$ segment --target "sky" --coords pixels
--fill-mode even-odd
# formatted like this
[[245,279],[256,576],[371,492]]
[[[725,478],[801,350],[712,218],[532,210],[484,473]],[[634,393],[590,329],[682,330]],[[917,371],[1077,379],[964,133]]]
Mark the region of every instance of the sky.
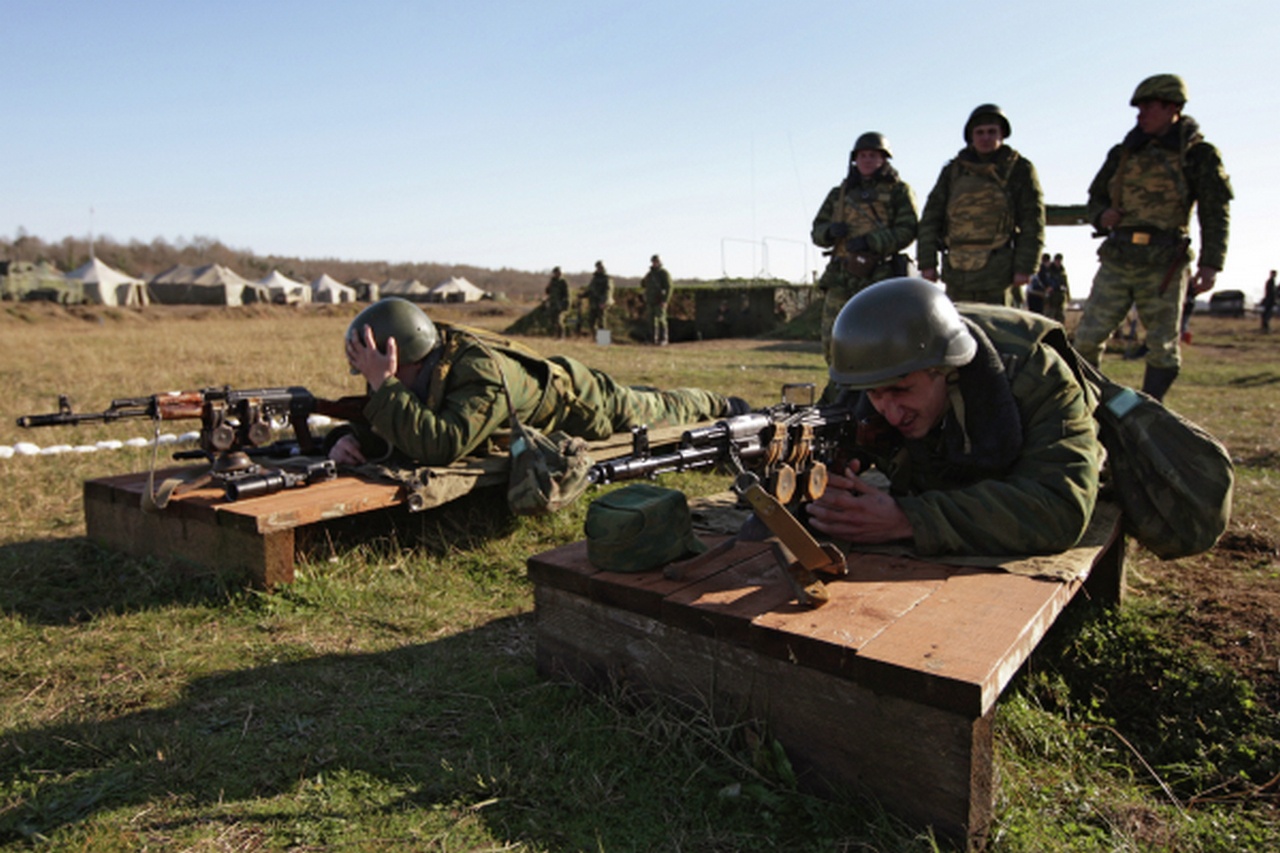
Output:
[[[900,2],[660,0],[362,1],[83,2],[0,0],[6,45],[0,56],[7,119],[0,140],[0,232],[13,239],[22,231],[49,241],[91,234],[120,242],[209,238],[263,255],[457,264],[579,274],[600,258],[614,275],[641,276],[656,251],[676,278],[746,277],[762,273],[802,282],[826,264],[808,234],[824,195],[843,178],[852,141],[867,129],[888,135],[899,171],[922,206],[942,167],[963,145],[962,126],[975,105],[996,102],[1012,120],[1010,144],[1036,165],[1047,204],[1080,204],[1107,151],[1134,125],[1131,92],[1150,73],[1178,72],[1189,85],[1187,112],[1220,150],[1235,191],[1228,258],[1217,288],[1241,289],[1256,300],[1268,270],[1280,265],[1280,172],[1274,152],[1280,142],[1280,5],[1266,0]],[[1064,253],[1074,295],[1085,296],[1097,263],[1087,226],[1048,228],[1046,250]]]

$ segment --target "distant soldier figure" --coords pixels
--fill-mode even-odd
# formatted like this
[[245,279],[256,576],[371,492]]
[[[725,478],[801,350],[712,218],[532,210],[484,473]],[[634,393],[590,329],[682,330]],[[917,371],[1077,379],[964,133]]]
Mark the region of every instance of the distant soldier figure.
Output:
[[552,274],[546,288],[546,304],[552,327],[555,331],[558,339],[564,340],[567,334],[566,323],[567,314],[570,306],[570,292],[568,282],[562,275],[560,267],[556,266],[552,269]]
[[824,293],[821,335],[824,355],[829,363],[831,329],[836,316],[849,298],[872,283],[906,272],[905,255],[896,265],[897,255],[915,240],[918,220],[913,192],[888,162],[892,155],[889,142],[882,133],[867,132],[858,137],[850,154],[847,175],[840,185],[830,190],[812,224],[811,237],[815,244],[830,250],[831,259],[817,285]]
[[1063,261],[1063,255],[1059,253],[1054,255],[1050,268],[1049,284],[1046,290],[1046,315],[1060,323],[1065,323],[1065,306],[1069,298],[1069,284]]
[[[1159,74],[1141,81],[1129,102],[1138,109],[1136,126],[1109,153],[1089,189],[1088,216],[1098,229],[1108,235],[1098,251],[1100,263],[1073,342],[1083,357],[1097,365],[1104,342],[1122,322],[1131,305],[1135,305],[1147,334],[1146,368],[1142,390],[1161,401],[1176,378],[1180,369],[1179,318],[1184,302],[1212,289],[1225,260],[1232,190],[1217,148],[1205,141],[1195,120],[1181,113],[1188,97],[1184,81],[1174,74]],[[1191,277],[1189,223],[1192,207],[1197,208],[1202,256],[1195,276]]]
[[1053,277],[1051,256],[1045,252],[1041,257],[1040,264],[1036,272],[1029,281],[1026,290],[1026,309],[1034,313],[1045,314],[1046,310],[1045,298]]
[[1264,285],[1264,292],[1261,304],[1261,332],[1270,333],[1270,320],[1276,305],[1276,286],[1277,270],[1272,270]]
[[659,256],[656,254],[651,257],[651,268],[642,281],[645,297],[646,313],[651,335],[651,343],[662,346],[669,344],[668,305],[672,289],[671,275],[663,266]]
[[592,333],[596,332],[607,327],[606,316],[607,309],[614,304],[613,284],[605,269],[603,262],[598,260],[595,264],[595,271],[586,289],[586,294],[589,307],[589,325]]
[[[922,278],[945,282],[947,294],[954,300],[1013,305],[1018,291],[1031,280],[1044,244],[1045,213],[1041,190],[1034,165],[1004,141],[1011,136],[1011,124],[998,105],[984,104],[974,109],[964,127],[965,148],[943,168],[921,214],[916,255]],[[939,273],[939,253],[943,260]]]

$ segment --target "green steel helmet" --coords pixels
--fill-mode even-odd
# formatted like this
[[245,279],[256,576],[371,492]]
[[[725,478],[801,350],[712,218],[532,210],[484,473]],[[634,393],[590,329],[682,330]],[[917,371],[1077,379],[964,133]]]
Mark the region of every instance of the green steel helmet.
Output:
[[1158,100],[1171,103],[1184,104],[1189,100],[1185,83],[1179,76],[1165,73],[1151,76],[1142,81],[1137,87],[1131,99],[1131,106],[1136,106],[1144,100]]
[[855,159],[858,150],[873,150],[880,151],[888,160],[893,157],[889,141],[884,135],[878,132],[865,132],[858,137],[850,154],[851,161]]
[[973,110],[964,127],[964,139],[965,143],[971,143],[972,130],[976,126],[982,124],[997,124],[1001,126],[1004,139],[1011,137],[1011,124],[1001,108],[994,104],[988,103],[980,105]]
[[892,278],[872,285],[854,295],[839,312],[832,328],[830,378],[836,385],[859,390],[880,387],[916,371],[943,366],[961,366],[970,362],[976,354],[977,345],[956,308],[941,287],[919,278]]
[[346,333],[346,340],[363,335],[363,329],[366,325],[372,328],[376,344],[380,351],[384,351],[388,338],[395,338],[397,345],[400,363],[416,362],[426,357],[439,343],[439,334],[434,324],[424,311],[416,304],[400,297],[385,297],[368,306],[353,319]]

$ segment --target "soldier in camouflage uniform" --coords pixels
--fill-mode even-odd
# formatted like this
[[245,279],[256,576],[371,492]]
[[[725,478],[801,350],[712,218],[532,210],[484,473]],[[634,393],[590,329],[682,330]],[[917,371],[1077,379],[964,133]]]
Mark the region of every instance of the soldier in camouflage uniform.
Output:
[[[947,293],[954,300],[1013,305],[1015,296],[1034,274],[1044,243],[1045,213],[1041,190],[1033,164],[1004,142],[1011,134],[1011,124],[998,105],[984,103],[973,111],[964,127],[965,148],[943,168],[921,214],[916,255],[921,276],[930,281],[945,281]],[[939,252],[942,256],[941,276],[938,267]]]
[[860,394],[851,403],[859,414],[878,412],[900,436],[901,446],[876,465],[891,481],[887,491],[859,479],[857,462],[841,475],[831,474],[826,494],[808,507],[811,524],[821,532],[854,543],[908,542],[918,555],[1019,555],[1060,552],[1075,545],[1086,530],[1096,504],[1102,451],[1093,414],[1098,392],[1078,380],[1066,356],[1071,353],[1060,325],[1032,313],[998,306],[969,304],[956,308],[937,285],[913,278],[895,278],[873,285],[854,296],[840,313],[833,330],[831,381]]
[[669,344],[668,305],[672,289],[671,275],[663,266],[659,256],[655,254],[651,258],[651,268],[642,281],[645,297],[646,314],[653,344],[663,346]]
[[345,340],[346,355],[353,371],[365,377],[371,394],[363,412],[368,422],[330,435],[329,457],[340,464],[358,465],[395,454],[423,465],[440,466],[486,450],[494,433],[508,428],[510,412],[504,382],[520,422],[544,432],[559,430],[594,441],[638,425],[689,424],[750,411],[746,401],[695,388],[668,390],[622,386],[606,374],[565,356],[545,358],[521,345],[478,330],[434,324],[416,304],[391,296],[368,307],[351,322]]
[[[1161,401],[1176,378],[1180,368],[1179,315],[1185,298],[1211,290],[1225,260],[1232,189],[1217,149],[1204,140],[1194,119],[1181,113],[1188,96],[1184,81],[1172,74],[1158,74],[1139,83],[1130,102],[1138,109],[1137,125],[1110,152],[1089,189],[1088,215],[1099,231],[1109,235],[1098,250],[1100,264],[1073,343],[1084,358],[1098,365],[1102,346],[1134,305],[1147,332],[1147,352],[1143,391]],[[1194,278],[1190,276],[1189,220],[1192,207],[1196,206],[1200,229],[1201,260]]]
[[593,275],[585,291],[589,308],[589,320],[590,328],[593,333],[607,327],[606,316],[607,309],[614,304],[613,284],[605,269],[602,261],[596,261]]
[[813,221],[811,237],[815,244],[830,250],[831,259],[818,283],[824,294],[821,334],[824,355],[830,364],[830,333],[835,317],[849,298],[870,284],[904,272],[906,263],[898,263],[897,253],[906,249],[915,239],[918,220],[913,192],[888,162],[892,155],[889,141],[879,132],[867,132],[858,137],[850,154],[848,174],[841,184],[830,191]]
[[561,267],[555,266],[546,289],[546,308],[551,320],[551,325],[555,329],[558,339],[563,340],[567,335],[566,319],[570,304],[570,290],[567,280],[562,276]]

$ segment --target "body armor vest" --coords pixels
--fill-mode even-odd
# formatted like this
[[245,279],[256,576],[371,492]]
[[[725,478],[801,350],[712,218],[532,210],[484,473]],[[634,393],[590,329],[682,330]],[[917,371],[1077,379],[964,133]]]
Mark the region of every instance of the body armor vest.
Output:
[[[876,181],[868,185],[846,186],[842,192],[841,202],[836,213],[836,221],[846,223],[849,229],[848,238],[861,237],[885,227],[890,217],[890,204],[893,192],[894,181]],[[847,247],[848,240],[843,240],[834,252],[836,257],[845,258],[851,255]]]
[[1154,144],[1148,144],[1135,151],[1125,150],[1109,189],[1113,207],[1125,210],[1124,225],[1128,227],[1147,228],[1176,232],[1185,231],[1189,218],[1190,210],[1188,186],[1183,172],[1180,153]]
[[[974,163],[958,158],[954,162],[947,209],[947,228],[946,241],[950,266],[962,271],[975,271],[984,268],[991,252],[1007,244],[1014,231],[1012,204],[1006,190],[1007,178],[1001,175],[998,163]],[[1010,169],[1016,160],[1016,153],[1009,163]]]

